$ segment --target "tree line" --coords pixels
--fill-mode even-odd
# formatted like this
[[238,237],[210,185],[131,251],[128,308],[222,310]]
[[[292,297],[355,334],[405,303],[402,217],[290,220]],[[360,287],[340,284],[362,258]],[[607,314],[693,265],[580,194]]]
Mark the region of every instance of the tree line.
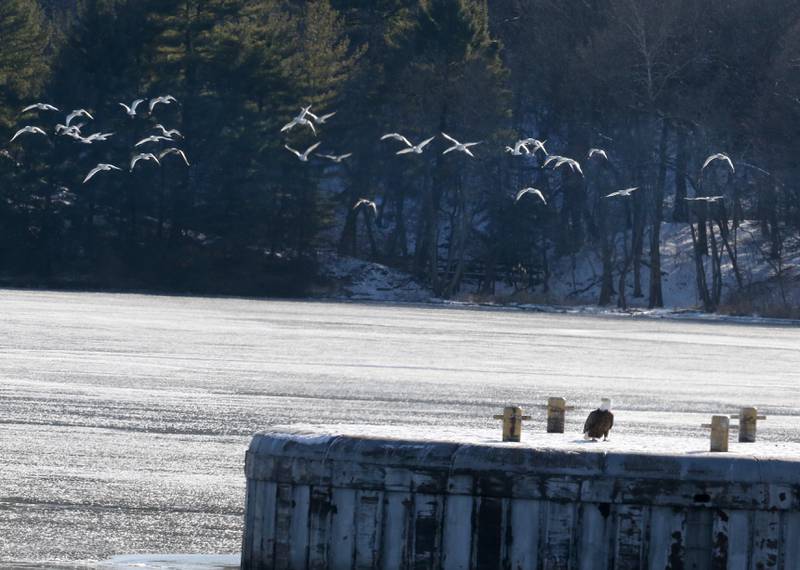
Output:
[[[412,271],[444,297],[460,292],[467,274],[478,274],[482,291],[490,294],[497,279],[515,278],[520,288],[546,290],[554,261],[590,248],[602,263],[600,304],[626,304],[626,284],[653,307],[662,306],[661,229],[664,221],[691,225],[699,299],[711,311],[722,302],[721,266],[730,260],[741,288],[747,288],[737,264],[736,233],[744,219],[756,222],[779,274],[785,248],[797,238],[800,223],[796,133],[800,124],[800,5],[787,0],[765,3],[752,0],[588,0],[584,2],[453,0],[8,0],[0,5],[0,133],[11,135],[24,124],[38,124],[51,131],[61,115],[18,115],[26,104],[42,99],[66,111],[83,107],[94,113],[98,129],[116,133],[106,144],[81,145],[52,135],[0,144],[0,275],[8,282],[147,287],[214,292],[301,294],[314,279],[317,252],[327,249],[383,261]],[[183,132],[190,169],[171,164],[80,183],[97,162],[127,163],[132,142],[149,133],[154,118],[127,116],[117,103],[167,93],[180,101],[158,113],[158,121]],[[473,148],[477,158],[430,153],[400,158],[379,137],[395,130],[417,141],[442,132],[482,144]],[[503,153],[504,146],[529,135],[547,141],[548,151],[580,160],[584,173],[544,167],[540,159]],[[319,112],[337,112],[316,139],[307,129],[278,132],[306,104]],[[354,154],[339,165],[319,159],[303,164],[282,145],[305,149],[319,139],[327,152]],[[700,168],[707,155],[725,150],[737,169]],[[511,198],[526,185],[542,189],[549,204]],[[607,200],[602,196],[626,186],[641,187],[627,200]],[[720,203],[694,203],[684,197],[724,194]],[[361,197],[376,201],[377,211],[351,208]],[[586,158],[591,147],[606,149],[609,161]]]

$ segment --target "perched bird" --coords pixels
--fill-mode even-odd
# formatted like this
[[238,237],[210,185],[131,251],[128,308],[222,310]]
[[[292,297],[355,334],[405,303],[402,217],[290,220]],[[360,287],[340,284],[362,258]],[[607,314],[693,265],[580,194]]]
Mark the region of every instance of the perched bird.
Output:
[[[539,149],[543,152],[546,157],[549,154],[546,150],[544,145],[546,141],[541,141],[537,139],[533,138],[528,138],[517,142],[522,144],[530,154],[535,154]],[[533,149],[528,148],[530,144],[533,146]]]
[[100,163],[89,172],[83,181],[84,184],[93,177],[97,173],[102,171],[119,170],[123,170],[115,165],[104,163]]
[[398,133],[389,133],[384,135],[379,139],[382,140],[393,139],[402,142],[411,148],[413,145],[407,138],[402,135]]
[[175,142],[171,138],[164,136],[155,135],[151,135],[141,140],[134,145],[134,147],[138,147],[142,145],[151,142],[155,142],[166,141]]
[[316,155],[328,159],[336,163],[341,163],[343,160],[352,156],[352,153],[349,153],[341,155],[321,154]]
[[158,158],[159,160],[163,160],[164,157],[171,154],[175,154],[181,157],[184,161],[187,166],[191,166],[184,151],[175,147],[171,147],[166,149],[159,153]]
[[433,139],[434,141],[435,136],[427,139],[423,141],[416,145],[413,145],[408,148],[403,149],[397,152],[396,155],[411,153],[422,154],[424,147],[429,144]]
[[21,114],[23,114],[35,109],[43,111],[57,111],[58,113],[59,109],[52,105],[44,103],[34,103],[36,104],[29,105],[22,109]]
[[314,115],[310,114],[310,111],[311,105],[301,108],[301,112],[288,123],[282,127],[280,131],[283,132],[289,131],[297,125],[310,127],[312,131],[316,136],[316,130],[312,121],[306,118],[307,115],[313,117]]
[[730,158],[727,154],[723,153],[717,153],[709,156],[705,161],[701,169],[701,172],[712,162],[716,160],[721,160],[727,163],[730,168],[732,172],[736,172],[734,166]]
[[546,200],[542,192],[538,189],[532,187],[528,187],[521,190],[516,194],[515,199],[515,203],[519,201],[524,195],[528,194],[532,194],[538,196],[545,205],[547,204]]
[[454,150],[462,152],[474,158],[474,156],[468,148],[482,143],[479,142],[461,143],[452,137],[443,132],[442,133],[443,137],[450,141],[453,145],[445,150],[442,154],[446,154]]
[[364,198],[360,198],[354,205],[352,209],[356,210],[364,206],[372,209],[373,214],[377,216],[377,207],[374,201],[369,200]]
[[18,137],[23,134],[29,133],[32,134],[37,134],[46,135],[45,131],[38,127],[34,126],[26,126],[16,132],[10,140],[11,143]]
[[122,107],[123,107],[129,117],[134,118],[136,117],[136,111],[138,106],[146,100],[140,98],[133,101],[130,106],[129,106],[124,103],[117,103]]
[[306,114],[312,118],[312,120],[318,124],[326,124],[327,120],[333,117],[338,112],[332,112],[324,115],[318,116],[314,114],[309,111],[306,111]]
[[66,118],[65,122],[65,126],[69,127],[72,120],[77,117],[82,116],[87,118],[91,120],[94,120],[93,116],[89,112],[84,109],[79,109],[77,110],[73,110]]
[[627,197],[631,196],[632,192],[633,192],[639,189],[639,187],[632,187],[613,192],[605,196],[605,198],[618,197]]
[[149,111],[152,115],[154,109],[157,104],[164,104],[168,105],[174,102],[177,103],[177,99],[171,95],[162,96],[156,97],[150,100],[149,105]]
[[176,129],[166,129],[162,124],[157,124],[152,128],[161,130],[162,136],[169,138],[177,137],[184,138],[182,134]]
[[605,151],[601,149],[597,148],[591,148],[588,153],[588,158],[591,158],[596,155],[601,157],[607,161],[608,157]]
[[292,152],[303,162],[308,162],[308,158],[310,153],[317,147],[321,144],[321,140],[308,148],[302,153],[292,148],[287,145],[284,145],[286,149]]
[[711,203],[716,202],[721,200],[725,197],[721,195],[717,195],[713,196],[700,196],[692,198],[684,197],[684,200],[698,202],[704,202]]
[[133,171],[134,167],[139,161],[144,160],[148,161],[151,160],[156,162],[156,164],[160,165],[158,158],[154,154],[150,153],[142,153],[135,155],[132,159],[130,163],[130,171]]
[[604,441],[607,441],[608,434],[612,427],[614,422],[614,418],[613,414],[610,410],[611,406],[611,400],[607,398],[602,398],[600,407],[590,413],[584,425],[584,439],[595,441],[602,436]]

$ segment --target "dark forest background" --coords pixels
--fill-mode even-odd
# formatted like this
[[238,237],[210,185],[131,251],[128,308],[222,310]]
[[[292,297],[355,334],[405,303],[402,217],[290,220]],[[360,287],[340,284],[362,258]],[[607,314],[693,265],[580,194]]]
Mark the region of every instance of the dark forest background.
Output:
[[[137,288],[225,293],[300,295],[313,289],[320,251],[333,250],[408,269],[443,296],[458,294],[466,274],[482,276],[477,287],[490,294],[496,280],[512,273],[528,288],[545,286],[553,260],[585,248],[596,249],[603,266],[601,305],[616,301],[625,279],[652,306],[661,306],[660,233],[663,222],[691,223],[697,263],[699,296],[709,311],[721,303],[718,273],[722,257],[737,258],[730,236],[745,219],[755,223],[779,275],[783,254],[800,230],[800,4],[795,0],[370,0],[2,0],[0,14],[0,275],[5,283],[61,286]],[[190,168],[175,156],[127,172],[134,142],[151,133],[155,122],[182,131]],[[444,131],[464,141],[482,141],[473,160],[459,152],[444,155],[441,136],[423,155],[395,156],[397,146],[378,139],[395,130],[416,141]],[[580,160],[585,177],[565,169],[543,168],[541,158],[510,156],[503,147],[529,135],[546,140],[548,151]],[[68,111],[80,107],[95,115],[82,132],[115,132],[109,141],[85,145],[52,132]],[[320,113],[337,111],[316,138],[305,127],[279,133],[303,104]],[[172,93],[179,102],[130,119],[117,103]],[[338,166],[318,157],[304,164],[282,146],[305,147],[321,139],[320,151],[354,154]],[[544,190],[549,204],[511,199],[518,189],[531,185]],[[706,156],[727,151],[737,168],[734,174],[719,161],[700,174]],[[99,161],[120,165],[125,172],[101,173],[84,185],[83,178]],[[54,104],[64,112],[19,114],[23,107],[38,100]],[[601,196],[629,185],[642,188],[629,199],[610,201]],[[25,135],[7,142],[25,124],[42,126],[49,136]],[[682,198],[723,193],[725,201],[707,205]],[[361,197],[377,201],[377,215],[351,206]],[[610,161],[585,158],[590,147],[605,148]]]

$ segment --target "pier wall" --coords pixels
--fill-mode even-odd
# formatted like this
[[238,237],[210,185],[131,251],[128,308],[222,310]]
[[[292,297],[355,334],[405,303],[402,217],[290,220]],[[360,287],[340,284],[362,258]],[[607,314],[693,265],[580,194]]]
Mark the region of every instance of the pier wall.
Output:
[[246,569],[508,569],[512,570],[543,569],[800,569],[800,462],[720,454],[670,455],[539,449],[517,444],[478,444],[283,432],[256,434],[246,455],[247,492],[242,567]]

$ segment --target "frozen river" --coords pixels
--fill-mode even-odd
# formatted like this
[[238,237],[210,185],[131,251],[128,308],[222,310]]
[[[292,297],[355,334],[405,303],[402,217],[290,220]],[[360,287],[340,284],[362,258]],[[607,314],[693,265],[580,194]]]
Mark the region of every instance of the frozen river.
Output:
[[500,427],[491,417],[508,403],[518,403],[535,416],[528,428],[541,430],[542,410],[535,407],[551,395],[563,395],[580,409],[568,415],[568,430],[578,431],[587,410],[603,396],[613,397],[617,420],[614,436],[653,434],[708,437],[700,426],[712,413],[733,412],[741,405],[755,405],[770,417],[760,428],[760,439],[800,441],[800,331],[797,327],[729,324],[616,317],[592,317],[456,308],[0,290],[0,567],[11,562],[97,560],[113,555],[149,552],[229,553],[240,550],[244,487],[243,458],[251,433],[277,423],[349,423],[484,427]]

